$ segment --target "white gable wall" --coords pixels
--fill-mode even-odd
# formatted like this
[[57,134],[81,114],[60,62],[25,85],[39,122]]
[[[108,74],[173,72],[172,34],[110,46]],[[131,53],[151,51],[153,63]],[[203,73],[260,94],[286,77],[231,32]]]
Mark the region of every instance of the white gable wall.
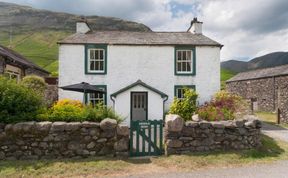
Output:
[[[200,97],[198,102],[203,103],[210,99],[213,94],[220,89],[220,47],[196,47],[196,76],[182,76],[174,75],[174,46],[155,46],[109,45],[107,48],[107,75],[97,75],[85,74],[84,65],[85,62],[84,55],[85,50],[84,45],[67,45],[61,44],[59,52],[59,86],[63,86],[82,82],[86,82],[97,85],[107,85],[107,103],[110,107],[114,105],[110,97],[111,94],[135,82],[140,79],[145,83],[163,92],[169,96],[168,100],[165,104],[165,110],[168,110],[171,103],[174,97],[174,85],[195,85]],[[59,98],[69,98],[81,100],[83,99],[83,95],[81,93],[62,91],[60,88],[59,93]],[[148,116],[162,116],[162,110],[157,113],[149,113],[153,111],[148,109]],[[130,94],[128,99],[129,107],[129,114],[130,112]]]
[[148,92],[148,118],[152,120],[156,119],[157,120],[162,119],[163,115],[163,98],[158,94],[142,86],[138,85],[118,95],[117,96],[115,100],[115,109],[119,115],[120,114],[123,118],[125,118],[124,124],[130,125],[131,111],[130,113],[131,106],[130,108],[131,98],[131,92]]

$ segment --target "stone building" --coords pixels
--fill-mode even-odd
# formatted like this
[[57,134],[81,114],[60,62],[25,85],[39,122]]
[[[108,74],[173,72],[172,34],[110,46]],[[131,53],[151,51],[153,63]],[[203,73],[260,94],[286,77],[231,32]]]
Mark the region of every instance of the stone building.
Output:
[[0,46],[0,75],[3,74],[7,75],[11,78],[13,78],[17,80],[21,80],[24,76],[33,74],[41,77],[45,77],[49,75],[49,72],[45,70],[33,63],[28,60],[24,57],[18,53],[12,50],[1,45]]
[[228,91],[238,94],[247,99],[251,104],[251,108],[255,111],[261,111],[272,112],[279,111],[280,120],[284,122],[288,122],[288,65],[277,66],[277,67],[261,69],[245,72],[240,73],[235,76],[227,81],[226,82],[226,87]]

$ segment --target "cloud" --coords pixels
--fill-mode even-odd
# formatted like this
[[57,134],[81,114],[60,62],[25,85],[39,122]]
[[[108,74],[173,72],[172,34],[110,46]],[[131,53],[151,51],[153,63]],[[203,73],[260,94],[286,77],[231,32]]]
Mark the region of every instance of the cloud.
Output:
[[144,23],[156,31],[186,31],[188,28],[193,17],[198,16],[198,19],[204,22],[203,29],[204,34],[217,41],[225,45],[221,52],[221,59],[227,60],[230,59],[245,59],[254,57],[276,51],[283,51],[287,50],[288,42],[288,1],[286,0],[230,0],[5,0],[3,1],[29,5],[38,8],[84,15],[92,15],[111,16]]

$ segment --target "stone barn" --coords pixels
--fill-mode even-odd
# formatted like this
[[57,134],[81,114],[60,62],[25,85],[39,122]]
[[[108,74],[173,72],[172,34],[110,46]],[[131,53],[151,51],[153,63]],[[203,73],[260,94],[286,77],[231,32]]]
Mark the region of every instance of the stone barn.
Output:
[[240,73],[230,79],[226,81],[226,89],[230,92],[238,94],[248,100],[251,104],[251,109],[254,111],[259,111],[274,112],[279,111],[280,121],[288,123],[288,65],[276,66],[278,67],[267,68],[250,71]]

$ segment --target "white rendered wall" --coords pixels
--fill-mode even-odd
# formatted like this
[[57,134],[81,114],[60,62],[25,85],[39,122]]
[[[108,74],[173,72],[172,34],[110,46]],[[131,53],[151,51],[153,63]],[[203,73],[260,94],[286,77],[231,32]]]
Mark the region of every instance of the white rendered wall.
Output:
[[[111,94],[135,82],[140,79],[147,84],[167,94],[169,97],[165,104],[165,110],[167,111],[174,97],[174,85],[195,85],[199,96],[199,103],[201,104],[210,99],[220,88],[220,47],[196,47],[196,76],[180,76],[174,75],[174,46],[131,46],[109,45],[107,48],[108,52],[107,57],[107,75],[85,75],[84,66],[84,45],[65,45],[67,44],[59,46],[59,86],[63,86],[82,82],[86,82],[97,85],[107,85],[107,103],[110,107],[114,105],[110,97]],[[82,100],[84,95],[82,93],[62,91],[60,88],[59,93],[59,98],[68,98]],[[163,114],[162,109],[151,114],[151,116],[159,116]],[[129,108],[129,112],[123,112],[126,113],[130,113],[130,94],[125,109]]]
[[142,86],[138,85],[118,95],[117,96],[115,100],[115,110],[116,110],[118,114],[125,118],[124,124],[130,125],[130,120],[131,116],[130,113],[131,105],[130,107],[131,99],[131,92],[148,92],[148,118],[152,120],[158,120],[163,118],[163,98],[159,95],[148,89]]

